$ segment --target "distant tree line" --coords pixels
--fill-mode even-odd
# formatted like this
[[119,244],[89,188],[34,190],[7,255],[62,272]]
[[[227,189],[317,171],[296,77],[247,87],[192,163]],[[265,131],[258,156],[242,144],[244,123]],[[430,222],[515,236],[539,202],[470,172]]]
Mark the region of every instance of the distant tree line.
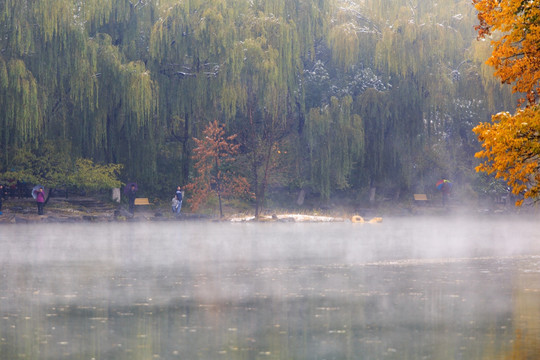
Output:
[[515,103],[516,98],[493,78],[493,70],[484,63],[491,51],[489,42],[476,41],[476,12],[470,0],[435,2],[428,0],[367,0],[360,2],[335,0],[0,0],[0,173],[20,167],[21,153],[40,154],[48,143],[64,144],[73,159],[87,159],[96,164],[123,164],[122,180],[139,182],[148,192],[168,195],[177,183],[189,184],[194,175],[194,150],[209,124],[216,121],[238,147],[234,163],[226,164],[235,174],[248,180],[257,206],[262,206],[269,188],[306,189],[326,200],[337,192],[347,191],[359,198],[368,193],[395,197],[415,191],[427,192],[441,175],[463,184],[475,183],[474,154],[480,148],[471,129],[494,113]]

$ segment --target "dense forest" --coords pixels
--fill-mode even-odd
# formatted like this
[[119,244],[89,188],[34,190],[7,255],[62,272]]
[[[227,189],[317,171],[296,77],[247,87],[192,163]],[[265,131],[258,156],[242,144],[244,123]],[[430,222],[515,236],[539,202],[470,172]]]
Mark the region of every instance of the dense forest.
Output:
[[194,138],[200,138],[208,124],[217,120],[236,141],[240,150],[231,166],[249,182],[258,204],[273,190],[297,192],[301,189],[324,201],[343,193],[356,200],[409,197],[412,192],[432,192],[439,177],[450,178],[462,192],[478,193],[492,190],[485,175],[475,174],[475,154],[480,147],[472,128],[501,110],[515,107],[516,97],[493,76],[493,69],[484,63],[491,53],[489,41],[476,40],[476,12],[470,0],[431,1],[427,0],[0,0],[0,173],[21,167],[20,153],[40,154],[46,148],[73,159],[86,158],[100,164],[123,164],[122,181],[136,181],[146,193],[168,197],[177,184],[187,185],[194,177],[193,154]]

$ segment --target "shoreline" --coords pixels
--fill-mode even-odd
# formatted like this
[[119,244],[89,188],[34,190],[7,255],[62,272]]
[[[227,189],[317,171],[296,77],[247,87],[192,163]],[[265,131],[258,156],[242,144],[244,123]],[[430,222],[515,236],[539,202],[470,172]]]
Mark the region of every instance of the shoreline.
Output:
[[184,213],[178,218],[171,213],[169,207],[164,205],[144,205],[136,206],[134,215],[128,213],[126,205],[100,200],[90,197],[72,197],[68,199],[62,198],[53,198],[45,207],[45,215],[38,215],[35,200],[27,198],[3,200],[3,213],[0,217],[0,224],[63,223],[134,222],[191,221],[256,222],[339,222],[362,223],[381,223],[385,217],[452,216],[502,216],[510,218],[514,216],[525,216],[538,217],[538,212],[531,208],[489,209],[476,209],[455,205],[444,208],[435,206],[408,206],[398,205],[387,208],[361,209],[354,211],[337,210],[323,211],[313,210],[301,211],[290,209],[267,211],[256,220],[253,215],[241,214],[230,215],[222,219],[215,215],[208,215],[192,213]]

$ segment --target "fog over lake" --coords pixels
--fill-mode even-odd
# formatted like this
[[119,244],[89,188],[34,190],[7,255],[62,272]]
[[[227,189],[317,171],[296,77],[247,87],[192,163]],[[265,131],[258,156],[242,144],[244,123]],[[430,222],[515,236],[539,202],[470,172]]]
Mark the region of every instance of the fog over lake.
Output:
[[0,228],[0,359],[445,359],[494,359],[540,353],[540,238],[537,218],[507,217],[441,217],[385,218],[381,224],[331,223],[222,223],[200,222],[58,224],[4,225]]

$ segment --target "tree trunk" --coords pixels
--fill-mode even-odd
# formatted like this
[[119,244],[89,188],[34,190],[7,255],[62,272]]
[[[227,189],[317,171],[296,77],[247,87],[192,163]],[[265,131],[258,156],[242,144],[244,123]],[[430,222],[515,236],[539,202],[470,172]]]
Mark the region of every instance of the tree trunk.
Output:
[[302,206],[304,204],[305,196],[305,190],[303,189],[301,189],[298,195],[296,203],[298,206]]
[[264,174],[261,182],[260,197],[259,195],[260,201],[259,199],[260,203],[259,205],[261,211],[262,210],[265,198],[265,193],[268,181],[268,177],[269,173],[271,156],[272,156],[273,141],[270,141],[266,155],[265,164]]
[[372,186],[371,185],[370,191],[370,195],[369,200],[370,204],[374,204],[375,202],[376,191],[376,187]]
[[187,184],[189,180],[190,158],[191,156],[188,138],[189,140],[190,131],[189,122],[190,122],[188,113],[185,114],[184,131],[184,140],[182,146],[182,155],[183,153],[182,162],[182,178],[183,184]]
[[50,188],[52,189],[48,189],[50,190],[48,191],[47,196],[44,202],[44,204],[45,206],[48,202],[54,190],[54,188]]
[[255,130],[255,126],[253,120],[253,110],[252,106],[248,104],[249,110],[248,109],[249,119],[249,123],[250,127],[249,132],[249,138],[251,154],[251,163],[253,175],[253,186],[255,197],[255,219],[258,219],[260,214],[260,194],[258,174],[258,147],[256,134]]
[[223,217],[222,203],[221,194],[221,179],[219,167],[219,160],[216,156],[215,163],[217,173],[216,180],[216,189],[218,197],[220,215],[220,219],[224,218]]
[[252,168],[254,180],[255,204],[255,219],[259,219],[259,205],[260,197],[258,179],[257,169],[256,154],[253,150]]
[[224,218],[223,217],[222,203],[221,194],[219,191],[218,194],[219,207],[220,215],[220,219]]

